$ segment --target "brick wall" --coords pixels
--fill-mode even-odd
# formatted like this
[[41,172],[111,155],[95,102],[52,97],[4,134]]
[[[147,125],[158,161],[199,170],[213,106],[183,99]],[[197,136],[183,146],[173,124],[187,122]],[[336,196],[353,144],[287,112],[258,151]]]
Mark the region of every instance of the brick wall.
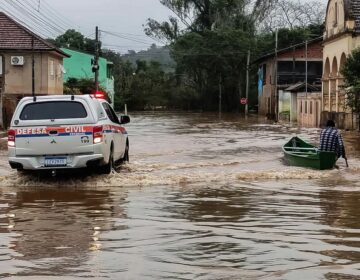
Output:
[[[323,59],[323,49],[322,42],[317,42],[308,45],[308,59]],[[302,48],[298,48],[294,50],[290,50],[280,54],[278,56],[279,59],[286,59],[295,57],[295,59],[305,59],[305,46],[300,47]]]

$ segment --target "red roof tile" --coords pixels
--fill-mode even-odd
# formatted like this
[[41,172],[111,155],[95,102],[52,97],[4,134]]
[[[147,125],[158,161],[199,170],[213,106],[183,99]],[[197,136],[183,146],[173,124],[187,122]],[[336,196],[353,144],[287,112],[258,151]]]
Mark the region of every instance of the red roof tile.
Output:
[[63,56],[68,57],[68,55],[63,52],[25,27],[14,20],[3,12],[0,12],[0,50],[32,50],[32,40],[34,40],[34,50],[39,51],[54,51],[58,53]]

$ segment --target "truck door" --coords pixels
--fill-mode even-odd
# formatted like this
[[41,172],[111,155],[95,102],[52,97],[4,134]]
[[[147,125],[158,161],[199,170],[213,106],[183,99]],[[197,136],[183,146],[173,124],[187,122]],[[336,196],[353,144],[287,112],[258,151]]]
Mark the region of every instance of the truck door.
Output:
[[102,103],[104,109],[108,117],[112,124],[111,125],[111,129],[110,129],[113,136],[114,142],[114,156],[115,160],[118,160],[122,156],[125,145],[124,136],[122,133],[122,128],[120,124],[120,122],[114,111],[108,103],[104,102],[105,103]]

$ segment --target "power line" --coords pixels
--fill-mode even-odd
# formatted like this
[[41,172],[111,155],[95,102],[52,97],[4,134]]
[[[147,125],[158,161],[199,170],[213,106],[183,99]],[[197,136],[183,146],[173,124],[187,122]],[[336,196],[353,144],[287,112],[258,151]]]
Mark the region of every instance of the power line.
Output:
[[[140,46],[138,45],[119,45],[107,44],[103,43],[102,46],[105,47],[112,47],[127,48],[131,48],[135,46]],[[146,44],[140,44],[141,47],[141,45],[145,46],[149,46]]]
[[137,39],[132,38],[128,36],[123,35],[113,32],[102,30],[100,31],[106,34],[112,35],[112,36],[127,40],[135,42],[147,44],[151,44],[153,42],[148,42]]
[[[216,57],[230,56],[241,55],[245,57],[247,54],[247,52],[243,51],[239,51],[237,52],[233,51],[231,52],[216,52],[218,53],[212,52],[203,52],[199,53],[185,52],[176,52],[175,55],[178,56],[194,56],[192,57],[201,56],[218,56]],[[141,56],[146,57],[154,55],[163,54],[165,53],[162,51],[156,51],[154,52],[144,53],[140,53],[138,52],[133,55],[137,56]],[[116,47],[118,46],[114,46],[113,45],[114,49],[121,50],[121,48]],[[127,54],[126,54],[124,55],[129,55]]]
[[18,4],[17,0],[15,0],[16,2],[9,0],[5,0],[7,3],[8,4],[19,14],[31,21],[34,24],[38,26],[38,28],[42,28],[42,30],[46,30],[49,34],[53,35],[58,33],[60,31],[59,30],[53,27],[45,21],[41,19],[35,15],[31,13],[21,6],[23,6],[23,4],[22,3]]
[[[41,35],[43,37],[47,37],[49,34],[49,30],[47,30],[42,26],[38,24],[35,24],[38,26],[37,29],[32,26],[26,21],[26,22],[23,20],[19,18],[19,14],[17,13],[16,15],[12,8],[11,7],[9,11],[9,7],[7,6],[2,5],[1,8],[3,11],[9,15],[15,20],[25,26],[29,29],[35,30],[35,33],[37,33]],[[3,4],[5,3],[4,1]]]
[[[50,18],[41,12],[40,9],[38,10],[30,4],[32,3],[27,0],[20,0],[24,2],[29,6],[27,7],[29,7],[35,11],[40,15],[44,17],[44,18],[50,22],[55,26],[59,28],[60,30],[65,31],[67,28],[61,25],[56,21],[58,20],[55,20],[51,18]],[[18,0],[14,0],[16,1]]]
[[66,30],[70,29],[74,29],[74,24],[69,22],[65,17],[59,16],[58,10],[56,11],[44,0],[40,2],[37,0],[3,0],[2,5],[0,5],[4,11],[10,14],[15,19],[23,24],[30,29],[35,30],[43,36],[46,37],[56,37],[61,34],[65,33]]
[[58,21],[61,22],[62,22],[63,25],[70,27],[69,29],[76,27],[79,29],[80,29],[78,24],[71,20],[67,18],[63,15],[59,13],[59,11],[54,9],[50,4],[48,4],[46,0],[42,0],[40,8],[40,10],[43,9]]
[[[17,6],[18,7],[22,9],[25,13],[39,21],[45,24],[47,24],[48,27],[52,29],[56,32],[62,33],[65,29],[64,29],[56,24],[50,23],[48,18],[44,19],[39,16],[41,15],[36,15],[30,11],[29,11],[27,6],[25,6],[22,2],[18,0],[13,0],[12,3],[14,4],[18,3]],[[21,1],[26,1],[27,0],[23,0]],[[21,7],[19,6],[20,4],[21,6]],[[16,3],[13,2],[15,1]]]

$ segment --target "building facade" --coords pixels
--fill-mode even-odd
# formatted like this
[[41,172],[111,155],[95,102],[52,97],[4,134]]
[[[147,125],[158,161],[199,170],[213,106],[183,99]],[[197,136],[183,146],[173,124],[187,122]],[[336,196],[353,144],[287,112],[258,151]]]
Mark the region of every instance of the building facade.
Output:
[[[297,111],[297,93],[294,89],[300,90],[302,85],[308,89],[309,94],[312,92],[314,87],[319,86],[319,92],[321,87],[322,67],[322,39],[318,38],[309,42],[292,46],[282,50],[279,50],[276,57],[275,53],[271,53],[262,57],[256,61],[259,66],[259,114],[265,115],[269,118],[273,119],[277,118],[276,113],[280,119],[292,121],[297,121],[298,116]],[[306,79],[308,87],[305,85]]]
[[[66,81],[70,78],[83,79],[81,78],[90,79],[94,78],[94,74],[92,71],[92,65],[91,61],[94,59],[94,55],[86,53],[71,49],[61,48],[62,51],[66,53],[71,57],[64,59],[64,66],[65,72],[64,77],[64,81]],[[98,62],[99,64],[99,84],[106,92],[111,100],[113,101],[114,95],[114,86],[113,67],[113,63],[104,58],[100,57]]]
[[321,90],[307,94],[304,92],[298,92],[297,97],[297,121],[299,126],[306,127],[320,127],[321,125]]
[[341,69],[345,63],[347,58],[355,48],[360,47],[360,1],[338,0],[329,0],[327,8],[326,15],[324,40],[323,44],[324,48],[323,53],[324,69],[322,82],[322,120],[323,124],[327,119],[334,119],[337,124],[340,128],[351,129],[357,127],[358,117],[346,108],[346,93],[343,87],[344,81],[341,73]]
[[9,123],[17,103],[22,97],[32,95],[33,91],[36,95],[63,94],[63,58],[68,57],[68,55],[49,43],[20,24],[4,13],[0,12],[0,95],[1,93],[0,104],[1,108],[0,113],[0,121],[2,127],[6,127]]

